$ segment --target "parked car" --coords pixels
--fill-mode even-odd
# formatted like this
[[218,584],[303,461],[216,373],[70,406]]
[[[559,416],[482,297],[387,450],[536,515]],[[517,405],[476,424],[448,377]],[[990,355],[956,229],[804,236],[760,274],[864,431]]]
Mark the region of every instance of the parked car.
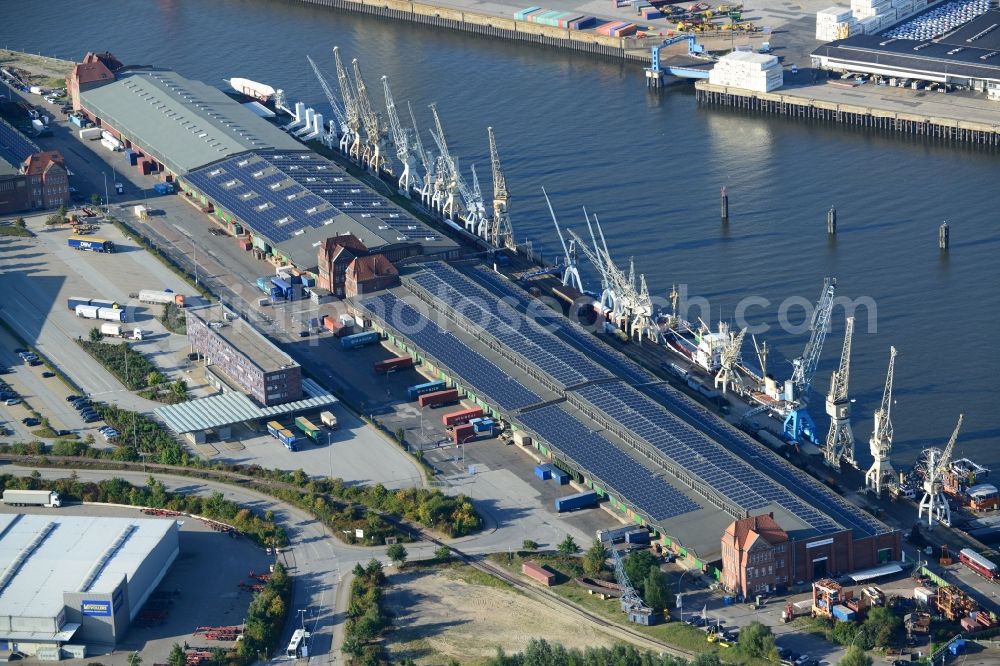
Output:
[[808,654],[803,654],[797,658],[794,662],[796,666],[807,666],[811,659]]
[[40,424],[40,420],[36,418],[32,417],[27,417],[24,419],[22,419],[22,423],[27,426],[32,427],[36,426]]
[[51,371],[43,371],[42,373],[42,377],[45,378],[50,378],[55,377],[55,373]]
[[94,416],[88,416],[82,419],[86,423],[91,423],[97,421],[101,420],[99,419],[101,418],[96,415],[92,415]]
[[5,401],[5,405],[9,406],[13,406],[18,404],[20,403],[20,399],[15,397],[10,397],[12,398],[7,398]]
[[84,396],[77,395],[71,394],[64,399],[68,402],[72,402],[77,400],[84,399]]

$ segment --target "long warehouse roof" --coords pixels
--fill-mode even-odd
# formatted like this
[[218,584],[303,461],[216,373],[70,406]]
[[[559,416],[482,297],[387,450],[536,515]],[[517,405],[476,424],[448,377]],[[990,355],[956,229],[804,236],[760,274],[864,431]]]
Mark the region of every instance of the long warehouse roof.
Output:
[[[524,311],[531,307],[531,299],[498,276],[481,269],[475,275],[498,293],[493,293],[444,263],[431,263],[404,279],[404,285],[433,307],[443,309],[464,327],[472,327],[479,339],[609,431],[697,489],[705,498],[739,516],[779,507],[795,518],[802,529],[825,533],[853,528],[859,537],[892,531],[886,526],[839,497],[744,434],[708,413],[679,393],[663,385],[662,380],[602,344],[564,317],[540,315],[534,307],[532,320],[510,306],[512,299]],[[506,410],[522,410],[509,416],[568,454],[581,439],[562,415],[549,411],[548,418],[534,417],[532,394],[514,400],[519,388],[509,380],[487,386],[475,363],[470,375],[452,367],[466,381],[476,382],[486,398]],[[399,322],[417,348],[440,343],[441,336],[420,334],[409,321]],[[627,498],[643,481],[619,475],[615,488]],[[392,304],[370,298],[361,304],[371,311],[393,312]],[[457,357],[469,352],[451,347],[449,354]]]
[[83,107],[145,149],[172,171],[180,174],[238,153],[271,148],[289,151],[304,151],[305,147],[274,125],[259,117],[219,90],[202,82],[188,79],[173,71],[161,70],[135,70],[117,73],[114,81],[79,93]]
[[171,520],[102,517],[68,516],[53,514],[0,514],[0,569],[13,575],[0,592],[0,615],[28,617],[56,617],[64,608],[64,592],[111,593],[125,575],[130,581],[140,565],[175,524]]

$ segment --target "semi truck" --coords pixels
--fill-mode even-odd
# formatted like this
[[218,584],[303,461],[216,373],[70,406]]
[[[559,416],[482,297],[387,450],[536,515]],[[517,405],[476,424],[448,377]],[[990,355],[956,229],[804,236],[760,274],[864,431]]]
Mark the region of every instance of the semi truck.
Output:
[[173,304],[179,307],[184,307],[185,299],[184,295],[165,290],[163,291],[143,289],[139,291],[138,300],[143,303],[164,305],[169,304]]
[[125,310],[87,305],[78,305],[75,309],[76,315],[83,318],[104,320],[117,322],[121,323],[125,322]]
[[61,501],[57,492],[46,490],[23,490],[5,489],[2,498],[4,504],[10,506],[42,506],[52,508],[61,506]]
[[300,416],[294,419],[295,426],[309,438],[318,443],[321,429],[304,417]]
[[112,253],[116,250],[112,241],[95,238],[87,238],[79,236],[70,236],[68,239],[68,246],[73,249],[91,251],[102,253]]
[[131,328],[125,327],[120,324],[105,323],[100,326],[101,334],[108,337],[118,337],[126,339],[143,340],[143,331],[140,327]]
[[67,300],[67,304],[70,310],[75,311],[76,307],[81,305],[86,306],[90,306],[102,308],[117,309],[121,309],[121,305],[115,301],[101,299],[82,297],[69,297]]
[[267,424],[267,429],[269,434],[283,444],[289,451],[297,451],[296,442],[296,438],[294,434],[276,421],[272,421]]

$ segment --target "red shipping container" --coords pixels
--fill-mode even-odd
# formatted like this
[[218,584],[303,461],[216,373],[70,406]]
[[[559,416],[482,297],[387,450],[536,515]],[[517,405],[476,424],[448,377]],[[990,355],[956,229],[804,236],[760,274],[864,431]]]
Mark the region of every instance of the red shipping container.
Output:
[[393,370],[409,368],[413,367],[413,359],[408,356],[400,356],[380,361],[374,364],[373,369],[378,374],[385,374]]
[[476,435],[474,428],[471,424],[463,424],[455,427],[452,431],[452,436],[453,442],[457,445],[465,444],[474,439]]
[[473,419],[483,416],[483,410],[479,408],[468,409],[449,413],[442,416],[442,421],[445,426],[456,426],[464,424]]
[[252,247],[252,243],[248,240],[242,239],[238,239],[238,243],[242,250],[249,251]]
[[422,407],[447,404],[458,401],[458,391],[455,389],[449,389],[425,394],[418,397],[418,405]]
[[533,562],[524,562],[522,565],[522,573],[535,580],[547,586],[554,586],[555,578],[555,574]]

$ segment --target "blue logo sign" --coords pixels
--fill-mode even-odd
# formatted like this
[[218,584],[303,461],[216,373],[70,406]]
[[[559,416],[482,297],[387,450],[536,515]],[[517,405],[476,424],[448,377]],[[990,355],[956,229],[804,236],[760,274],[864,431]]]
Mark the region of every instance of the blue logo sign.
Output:
[[83,616],[89,616],[110,617],[112,614],[110,601],[102,600],[81,600],[81,612]]

